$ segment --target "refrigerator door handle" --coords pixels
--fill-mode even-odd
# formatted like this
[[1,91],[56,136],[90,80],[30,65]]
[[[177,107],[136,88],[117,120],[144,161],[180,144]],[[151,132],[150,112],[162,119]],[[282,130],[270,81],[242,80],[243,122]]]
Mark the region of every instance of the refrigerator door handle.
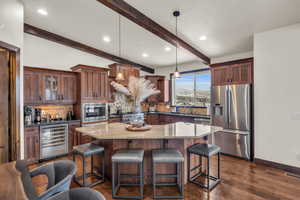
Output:
[[246,115],[245,117],[245,121],[246,129],[249,130],[250,130],[249,116],[250,106],[250,88],[248,84],[245,89],[246,89],[245,102],[245,107],[246,105],[245,112],[246,112],[245,115]]
[[231,112],[232,100],[232,96],[231,87],[228,87],[228,94],[227,92],[228,99],[227,103],[228,111],[228,126],[229,128],[229,124],[231,123]]

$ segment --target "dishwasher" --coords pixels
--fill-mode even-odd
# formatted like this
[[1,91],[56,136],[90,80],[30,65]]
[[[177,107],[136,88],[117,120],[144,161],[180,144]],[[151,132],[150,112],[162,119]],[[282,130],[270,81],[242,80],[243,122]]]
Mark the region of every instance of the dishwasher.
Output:
[[67,154],[68,152],[68,124],[57,124],[53,125],[49,125],[41,126],[40,129],[40,159],[46,159],[57,156]]

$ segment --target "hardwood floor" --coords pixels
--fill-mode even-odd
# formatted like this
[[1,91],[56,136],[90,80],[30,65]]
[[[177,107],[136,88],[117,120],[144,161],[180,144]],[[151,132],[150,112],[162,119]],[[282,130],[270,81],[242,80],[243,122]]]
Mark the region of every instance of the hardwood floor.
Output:
[[[222,182],[213,190],[209,194],[202,189],[192,184],[187,184],[185,187],[185,200],[197,200],[201,199],[206,200],[261,200],[265,199],[270,200],[293,200],[300,199],[300,179],[295,177],[287,176],[285,172],[280,170],[271,168],[246,161],[226,156],[221,156],[221,174]],[[111,194],[111,183],[107,181],[103,184],[99,184],[92,188],[102,193],[106,198],[108,200],[112,199]],[[48,180],[44,177],[40,176],[35,178],[33,180],[38,192],[44,191]],[[145,186],[145,199],[149,200],[152,199],[152,187],[148,185],[149,186]],[[135,188],[126,188],[121,191],[123,193],[130,194],[135,192]],[[176,191],[171,188],[164,188],[163,193],[168,192],[174,193]],[[79,159],[77,163],[78,169],[77,173],[81,174],[82,170]],[[214,157],[212,164],[212,168],[215,172],[216,166],[216,160]],[[31,169],[38,166],[44,163],[41,163],[30,166]],[[74,183],[72,183],[72,188],[79,186]],[[71,158],[65,157],[59,159],[69,159]]]

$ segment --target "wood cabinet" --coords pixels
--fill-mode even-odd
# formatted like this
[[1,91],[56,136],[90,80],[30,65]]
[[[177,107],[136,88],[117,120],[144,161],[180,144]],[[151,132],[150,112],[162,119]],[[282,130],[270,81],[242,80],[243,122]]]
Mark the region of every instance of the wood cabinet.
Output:
[[73,74],[72,75],[68,74],[61,74],[61,87],[60,92],[62,96],[62,97],[61,101],[67,104],[75,104],[77,99],[77,86],[76,88],[77,82],[77,76]]
[[236,84],[251,84],[253,81],[253,59],[244,59],[242,60],[234,61],[223,63],[215,64],[211,65],[212,69],[212,84],[215,86],[225,85]]
[[115,80],[118,74],[118,73],[122,73],[124,78],[125,79],[121,81],[117,81],[121,84],[127,86],[129,82],[129,78],[130,76],[139,77],[140,75],[140,70],[137,68],[133,66],[126,64],[120,64],[116,63],[109,66],[110,70],[109,77]]
[[109,98],[109,88],[108,83],[109,85],[108,78],[108,71],[109,69],[90,66],[82,65],[78,65],[74,67],[73,66],[72,70],[79,73],[79,88],[80,100],[86,102],[92,101],[93,102],[107,102]]
[[76,92],[77,90],[77,74],[72,72],[61,71],[55,70],[36,68],[28,67],[24,67],[24,104],[27,105],[34,104],[32,105],[39,104],[75,104],[77,100]]
[[26,159],[29,163],[33,163],[38,161],[40,156],[40,152],[39,127],[29,127],[24,129],[24,136],[25,154],[25,161]]
[[24,104],[37,104],[42,103],[41,85],[41,73],[36,71],[28,70],[24,70],[24,86],[23,84],[24,90]]
[[169,80],[166,79],[165,76],[152,75],[148,75],[144,77],[146,78],[144,79],[151,81],[152,84],[154,84],[154,87],[159,90],[160,90],[160,93],[155,95],[150,96],[147,100],[147,102],[152,103],[164,103],[169,102]]
[[80,127],[80,122],[70,122],[69,125],[69,129],[68,127],[69,132],[68,143],[68,147],[70,154],[72,151],[74,146],[78,145],[81,143],[78,140],[76,133],[76,128]]

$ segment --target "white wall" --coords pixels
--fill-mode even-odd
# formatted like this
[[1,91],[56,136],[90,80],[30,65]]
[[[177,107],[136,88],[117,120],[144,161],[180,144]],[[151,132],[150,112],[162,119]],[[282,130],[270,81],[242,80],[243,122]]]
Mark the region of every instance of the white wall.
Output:
[[35,67],[48,68],[62,70],[70,70],[70,67],[80,64],[84,64],[93,66],[106,67],[111,64],[115,62],[102,58],[75,49],[47,40],[28,34],[24,34],[24,66],[30,66]]
[[0,3],[0,41],[19,47],[21,51],[20,58],[20,114],[20,141],[21,157],[22,159],[24,154],[24,150],[23,117],[23,66],[23,28],[24,21],[23,16],[24,16],[23,3],[19,0],[1,0]]
[[255,157],[258,158],[288,165],[300,167],[300,92],[299,88],[300,84],[300,64],[299,60],[300,56],[300,24],[296,24],[291,26],[256,34],[254,38],[254,80],[255,86],[254,90],[255,137]]
[[[194,70],[206,68],[210,67],[206,65],[199,61],[196,61],[187,63],[179,64],[178,65],[178,70],[181,72]],[[159,75],[163,75],[167,77],[165,78],[170,78],[170,74],[174,72],[175,70],[175,65],[171,65],[173,66],[169,66],[159,67],[155,68],[155,74]]]
[[18,0],[1,0],[0,3],[0,41],[2,41],[21,48],[23,44],[23,4]]

